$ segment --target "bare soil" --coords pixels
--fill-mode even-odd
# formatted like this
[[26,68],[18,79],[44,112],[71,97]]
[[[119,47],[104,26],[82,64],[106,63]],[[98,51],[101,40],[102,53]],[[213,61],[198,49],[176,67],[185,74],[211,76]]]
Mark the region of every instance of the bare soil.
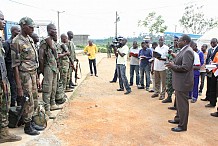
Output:
[[[165,145],[179,145],[183,146],[190,145],[209,145],[213,146],[218,145],[218,119],[210,116],[210,112],[215,112],[216,108],[208,109],[203,106],[208,103],[199,100],[205,96],[200,97],[196,103],[190,103],[190,114],[189,118],[188,131],[179,133],[171,132],[171,128],[177,125],[169,124],[167,121],[175,116],[175,111],[168,110],[167,107],[172,106],[172,103],[164,104],[157,98],[151,98],[152,93],[150,93],[144,90],[138,90],[135,84],[132,88],[132,93],[128,95],[124,95],[123,92],[116,91],[119,87],[118,83],[109,83],[113,76],[115,65],[115,57],[111,58],[103,58],[97,66],[99,77],[91,76],[88,75],[85,79],[79,86],[70,99],[65,105],[64,109],[58,114],[58,118],[54,121],[50,127],[48,128],[36,138],[26,143],[25,145],[32,145],[71,146],[132,146]],[[88,73],[88,62],[84,58],[83,67],[84,72]],[[127,68],[127,76],[129,79],[129,68]]]

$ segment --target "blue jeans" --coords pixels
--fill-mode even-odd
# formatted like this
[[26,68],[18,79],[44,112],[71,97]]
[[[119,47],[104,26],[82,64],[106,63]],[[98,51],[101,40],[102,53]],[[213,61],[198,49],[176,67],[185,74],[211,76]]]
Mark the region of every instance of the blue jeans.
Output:
[[134,77],[134,70],[136,74],[136,85],[139,85],[139,78],[140,80],[139,75],[139,65],[130,65],[130,83],[132,86]]
[[128,82],[126,75],[126,66],[122,64],[117,64],[117,70],[119,81],[120,89],[124,89],[124,86],[127,91],[131,91],[131,89]]
[[194,75],[194,84],[193,89],[190,93],[189,91],[189,97],[194,98],[196,101],[198,98],[198,94],[199,80],[199,75]]
[[151,67],[149,64],[145,66],[140,66],[140,82],[141,86],[145,87],[144,86],[144,72],[146,75],[146,88],[149,88],[150,86],[150,71]]

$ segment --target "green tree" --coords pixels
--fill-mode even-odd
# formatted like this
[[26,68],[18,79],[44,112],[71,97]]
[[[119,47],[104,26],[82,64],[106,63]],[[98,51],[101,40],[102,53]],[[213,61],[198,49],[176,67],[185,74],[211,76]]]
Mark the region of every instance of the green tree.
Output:
[[198,6],[195,4],[193,4],[185,7],[185,11],[182,17],[179,21],[181,25],[188,33],[201,34],[205,33],[207,31],[217,26],[218,26],[218,22],[217,19],[211,18],[205,18],[205,16],[202,10],[203,6]]
[[146,28],[148,28],[148,30],[150,34],[151,35],[158,33],[164,33],[164,32],[167,28],[167,26],[163,24],[166,22],[164,21],[161,15],[158,15],[157,17],[156,12],[152,12],[150,13],[149,13],[147,17],[143,20],[139,20],[138,22],[138,26],[142,26]]

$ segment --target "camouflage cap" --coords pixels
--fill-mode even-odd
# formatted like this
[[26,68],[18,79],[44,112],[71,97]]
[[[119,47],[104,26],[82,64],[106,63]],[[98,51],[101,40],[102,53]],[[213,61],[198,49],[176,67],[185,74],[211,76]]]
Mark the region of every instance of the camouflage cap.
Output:
[[31,27],[34,27],[35,25],[35,24],[31,18],[27,17],[25,17],[21,18],[21,20],[19,21],[19,25],[27,25]]

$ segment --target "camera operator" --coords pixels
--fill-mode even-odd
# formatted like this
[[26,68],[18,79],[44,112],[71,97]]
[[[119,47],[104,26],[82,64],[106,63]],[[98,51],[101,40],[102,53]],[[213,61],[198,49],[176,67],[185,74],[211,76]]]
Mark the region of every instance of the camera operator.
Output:
[[121,42],[121,47],[117,49],[116,53],[117,52],[118,53],[117,62],[117,70],[119,81],[120,88],[116,90],[119,91],[124,91],[124,86],[126,90],[127,91],[123,94],[127,94],[131,93],[131,89],[128,83],[128,81],[126,75],[126,69],[127,59],[127,55],[129,51],[129,47],[126,45],[127,41],[127,39],[123,38]]
[[[124,37],[117,37],[119,38],[115,38],[115,42],[114,40],[110,46],[114,51],[114,53],[116,57],[116,66],[117,64],[117,58],[118,56],[117,49],[121,47],[121,42],[123,38]],[[114,77],[113,78],[110,82],[111,83],[115,83],[117,80],[117,67],[115,67]]]

